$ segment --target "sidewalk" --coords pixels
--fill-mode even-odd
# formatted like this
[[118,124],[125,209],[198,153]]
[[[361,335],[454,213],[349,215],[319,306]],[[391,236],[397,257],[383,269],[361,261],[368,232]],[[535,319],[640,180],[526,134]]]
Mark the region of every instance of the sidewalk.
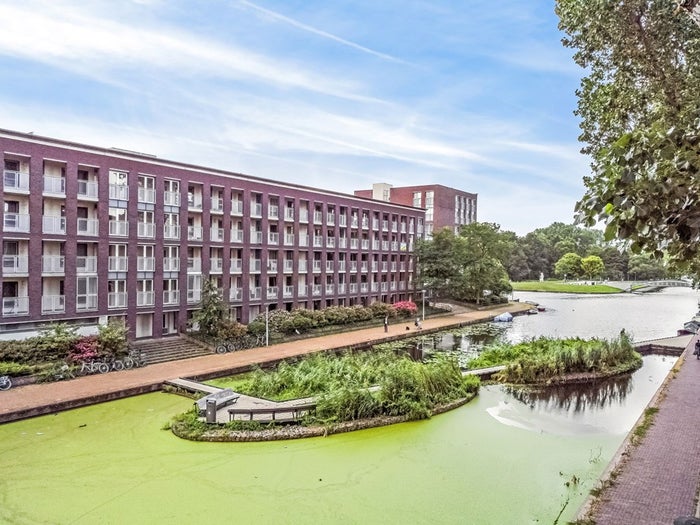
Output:
[[698,401],[700,394],[700,362],[692,354],[695,339],[693,337],[679,360],[677,374],[671,373],[660,393],[650,404],[659,409],[646,435],[638,445],[623,452],[620,456],[621,461],[612,485],[604,490],[602,500],[594,504],[592,513],[587,518],[598,525],[634,524],[639,525],[670,525],[679,516],[696,516],[697,492],[700,481],[700,407]]
[[[0,393],[0,423],[12,421],[134,395],[160,390],[164,381],[180,377],[187,378],[212,377],[218,373],[240,371],[253,364],[273,363],[280,360],[320,351],[381,342],[388,339],[397,339],[446,328],[488,320],[505,311],[515,312],[527,309],[530,305],[515,302],[498,308],[481,311],[455,312],[451,315],[425,319],[422,332],[416,332],[411,321],[390,325],[387,334],[382,326],[278,344],[244,351],[220,355],[219,354],[151,365],[141,368],[99,375],[86,376],[67,381],[20,386]],[[404,330],[407,325],[411,327],[410,331]]]

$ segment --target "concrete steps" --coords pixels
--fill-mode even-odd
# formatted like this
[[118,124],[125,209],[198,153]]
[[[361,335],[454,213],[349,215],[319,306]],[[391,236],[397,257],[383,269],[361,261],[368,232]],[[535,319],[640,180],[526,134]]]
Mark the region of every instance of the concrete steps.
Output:
[[179,337],[169,337],[160,339],[134,343],[134,347],[142,352],[143,359],[147,365],[208,355],[214,352],[210,349],[199,345],[185,338]]

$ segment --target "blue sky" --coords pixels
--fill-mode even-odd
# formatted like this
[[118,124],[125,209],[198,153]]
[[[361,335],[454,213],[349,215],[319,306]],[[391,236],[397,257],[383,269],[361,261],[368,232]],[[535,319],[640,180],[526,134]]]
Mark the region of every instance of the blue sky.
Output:
[[496,223],[521,235],[555,221],[572,222],[574,203],[583,193],[582,177],[588,173],[588,160],[579,153],[575,92],[582,74],[561,44],[553,2],[512,0],[248,0],[210,1],[156,0],[0,1],[0,79],[0,127],[101,146],[131,149],[170,159],[350,193],[382,181],[396,186],[437,183],[479,193],[479,220]]

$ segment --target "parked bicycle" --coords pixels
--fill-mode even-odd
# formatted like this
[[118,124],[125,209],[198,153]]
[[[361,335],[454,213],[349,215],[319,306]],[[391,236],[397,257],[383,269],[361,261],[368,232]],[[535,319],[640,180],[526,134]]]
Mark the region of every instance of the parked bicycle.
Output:
[[83,361],[79,374],[89,374],[98,373],[103,374],[109,372],[111,366],[107,363],[102,361]]
[[221,354],[232,352],[236,351],[238,349],[234,342],[230,341],[225,341],[217,344],[215,348],[216,353]]
[[140,349],[135,349],[131,348],[128,355],[121,359],[123,363],[125,369],[130,369],[136,367],[141,367],[146,365],[146,362],[143,353]]
[[10,377],[6,375],[2,376],[0,376],[0,390],[9,390],[12,386],[12,382]]

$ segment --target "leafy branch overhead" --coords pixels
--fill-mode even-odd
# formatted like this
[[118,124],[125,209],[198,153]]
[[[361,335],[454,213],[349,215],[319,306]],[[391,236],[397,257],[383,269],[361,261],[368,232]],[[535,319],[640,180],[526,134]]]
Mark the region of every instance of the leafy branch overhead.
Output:
[[608,240],[616,237],[628,241],[633,252],[649,252],[658,257],[667,253],[670,262],[678,267],[692,266],[700,248],[700,155],[700,28],[690,17],[676,9],[676,3],[668,0],[628,0],[591,2],[586,0],[557,0],[556,11],[560,19],[560,29],[565,32],[564,45],[574,50],[574,59],[587,73],[577,93],[579,100],[576,113],[581,119],[583,152],[591,156],[592,174],[584,179],[587,190],[576,206],[578,218],[589,227],[602,220],[606,225],[605,236]]

